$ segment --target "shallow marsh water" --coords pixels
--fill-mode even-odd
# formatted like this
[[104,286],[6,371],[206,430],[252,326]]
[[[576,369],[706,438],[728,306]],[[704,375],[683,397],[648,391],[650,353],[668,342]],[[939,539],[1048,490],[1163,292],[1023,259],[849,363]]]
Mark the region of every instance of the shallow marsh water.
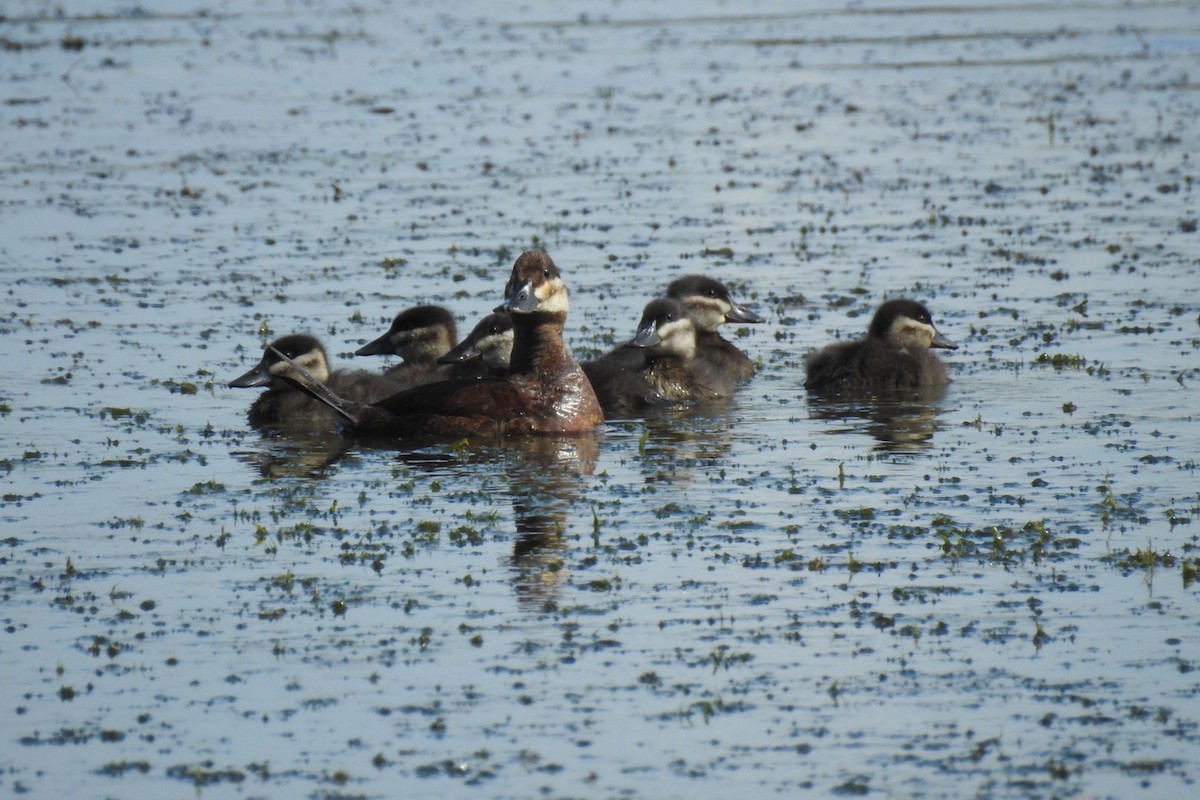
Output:
[[[734,793],[919,797],[1195,797],[1198,759],[1197,404],[1200,262],[1194,165],[1200,13],[1187,2],[906,5],[636,4],[383,4],[263,3],[137,9],[111,4],[51,13],[39,2],[4,9],[0,221],[4,289],[2,416],[0,782],[4,795],[148,797],[400,796],[721,797]],[[762,370],[728,406],[643,421],[612,421],[596,439],[389,451],[322,437],[263,437],[243,425],[251,393],[223,388],[257,358],[266,337],[301,329],[321,335],[340,364],[408,304],[444,302],[467,328],[495,304],[516,253],[537,245],[551,252],[573,289],[568,339],[582,357],[630,335],[642,305],[677,275],[701,271],[724,279],[769,322],[734,332]],[[884,296],[922,298],[961,349],[946,356],[956,380],[946,391],[891,405],[821,404],[801,389],[804,352],[860,330]]]

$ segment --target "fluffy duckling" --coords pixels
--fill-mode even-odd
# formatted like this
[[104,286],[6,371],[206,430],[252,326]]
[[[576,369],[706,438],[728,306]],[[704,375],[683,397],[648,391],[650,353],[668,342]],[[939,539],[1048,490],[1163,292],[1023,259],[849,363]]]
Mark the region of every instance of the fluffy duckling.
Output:
[[556,265],[546,253],[530,251],[517,258],[505,290],[505,300],[500,309],[511,314],[513,337],[509,374],[504,378],[456,379],[421,385],[369,404],[350,402],[318,383],[304,381],[302,386],[339,412],[347,420],[350,433],[377,438],[450,437],[477,435],[584,434],[605,420],[589,381],[563,342],[562,335],[568,311],[568,290]]
[[439,364],[454,366],[456,377],[487,376],[502,377],[508,373],[514,337],[511,315],[503,311],[496,311],[484,317],[465,339],[448,352],[436,358]]
[[[607,417],[618,417],[638,413],[657,407],[687,403],[722,396],[719,392],[710,387],[706,367],[696,361],[696,330],[686,309],[678,300],[662,298],[647,303],[633,339],[598,358],[582,365]],[[728,383],[724,378],[715,383]]]
[[232,388],[268,387],[253,403],[248,412],[248,423],[257,428],[277,426],[333,426],[338,420],[336,415],[323,404],[313,399],[294,385],[292,363],[300,365],[316,379],[341,395],[362,402],[374,402],[399,390],[398,384],[381,375],[361,370],[331,370],[325,349],[315,337],[297,334],[278,338],[269,345],[257,365],[228,384]]
[[645,308],[633,343],[646,349],[647,355],[646,379],[665,400],[672,404],[712,399],[729,396],[735,387],[722,375],[713,374],[712,365],[696,358],[699,351],[698,335],[692,319],[685,306],[671,298],[660,298],[649,303]]
[[692,318],[696,331],[698,360],[708,365],[714,374],[727,373],[736,382],[748,380],[756,373],[754,362],[742,351],[718,333],[718,327],[725,322],[763,323],[763,318],[734,302],[726,286],[713,278],[698,275],[680,277],[668,285],[666,295],[684,304]]
[[355,351],[357,356],[382,355],[398,355],[403,359],[402,363],[388,368],[385,374],[395,382],[408,386],[413,386],[451,377],[451,371],[438,365],[437,359],[454,347],[457,337],[456,325],[452,314],[444,307],[433,305],[423,305],[407,309],[397,314],[387,332]]
[[848,394],[865,395],[885,393],[914,387],[943,385],[949,382],[945,365],[930,352],[931,348],[957,349],[957,345],[938,331],[934,325],[929,311],[920,303],[904,298],[883,303],[875,313],[865,337],[857,340],[832,344],[806,358],[806,390],[825,394]]

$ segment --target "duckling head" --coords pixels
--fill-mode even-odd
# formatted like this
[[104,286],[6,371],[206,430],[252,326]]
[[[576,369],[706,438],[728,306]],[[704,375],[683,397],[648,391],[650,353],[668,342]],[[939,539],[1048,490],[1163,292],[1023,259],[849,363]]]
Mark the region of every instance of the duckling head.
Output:
[[676,279],[667,286],[667,296],[683,303],[698,329],[712,332],[725,322],[758,323],[765,322],[762,317],[734,302],[727,287],[721,282],[709,277],[700,275],[690,275]]
[[884,339],[899,349],[911,352],[918,352],[934,348],[957,349],[958,345],[939,332],[933,324],[931,314],[922,304],[912,300],[900,299],[886,302],[876,311],[868,332],[868,337]]
[[437,359],[438,363],[449,364],[466,362],[480,357],[489,369],[498,370],[508,368],[513,344],[513,330],[511,316],[506,312],[493,312],[482,319],[465,339],[454,348]]
[[692,357],[695,352],[695,328],[685,306],[677,300],[668,297],[654,300],[646,305],[635,336],[630,344],[636,347],[652,347],[662,352],[686,358]]
[[272,385],[275,381],[288,379],[293,371],[290,363],[278,355],[277,351],[305,369],[322,384],[329,380],[330,370],[326,353],[320,342],[313,336],[298,334],[278,338],[269,345],[259,363],[253,368],[227,384],[231,388],[247,388]]
[[453,347],[457,337],[455,321],[450,312],[441,306],[425,305],[411,308],[399,313],[386,333],[355,351],[355,355],[399,355],[406,361],[432,360],[445,353]]

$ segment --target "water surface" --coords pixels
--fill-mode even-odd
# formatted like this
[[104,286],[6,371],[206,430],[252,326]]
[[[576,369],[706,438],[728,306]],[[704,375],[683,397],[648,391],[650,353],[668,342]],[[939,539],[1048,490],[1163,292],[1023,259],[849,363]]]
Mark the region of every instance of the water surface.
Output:
[[[1200,18],[1190,3],[872,5],[585,4],[367,4],[264,2],[144,9],[108,4],[51,14],[38,2],[5,8],[0,213],[6,380],[0,389],[3,475],[0,787],[41,797],[289,796],[724,797],[734,793],[925,797],[1194,797],[1197,774],[1197,422],[1200,257],[1194,165]],[[643,304],[682,273],[716,275],[769,321],[730,333],[762,369],[732,402],[691,415],[613,421],[594,439],[373,450],[333,437],[264,437],[243,423],[252,393],[224,388],[279,333],[312,331],[342,364],[406,305],[444,303],[467,329],[497,303],[513,258],[532,246],[549,250],[573,290],[567,339],[582,358],[631,335]],[[803,392],[803,354],[835,338],[858,335],[881,299],[920,298],[960,349],[946,356],[955,380],[945,391],[885,404],[819,402]]]

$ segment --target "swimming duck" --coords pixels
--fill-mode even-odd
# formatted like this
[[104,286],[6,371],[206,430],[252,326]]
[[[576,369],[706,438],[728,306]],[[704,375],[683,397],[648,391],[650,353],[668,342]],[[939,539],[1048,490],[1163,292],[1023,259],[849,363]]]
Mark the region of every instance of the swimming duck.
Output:
[[930,352],[931,348],[957,349],[957,345],[937,330],[926,307],[916,301],[899,299],[883,303],[875,313],[865,338],[832,344],[806,358],[806,390],[827,394],[875,394],[915,387],[943,385],[950,381],[944,364]]
[[725,322],[763,323],[763,318],[734,302],[726,286],[713,278],[699,275],[691,275],[676,279],[669,284],[666,291],[667,296],[682,302],[691,316],[696,329],[697,360],[708,365],[713,375],[727,374],[734,383],[750,379],[756,371],[753,361],[742,351],[718,333],[718,327]]
[[707,384],[705,365],[696,362],[696,331],[687,310],[678,300],[661,298],[647,303],[634,338],[598,358],[582,365],[606,415],[610,417],[624,416],[652,408],[714,398],[721,395]]
[[361,370],[331,370],[325,349],[317,339],[308,335],[296,334],[278,338],[269,345],[258,365],[227,384],[232,388],[268,387],[252,404],[248,412],[249,424],[258,428],[282,425],[322,425],[332,428],[337,421],[336,415],[323,404],[311,398],[292,383],[292,363],[300,365],[316,379],[341,395],[359,402],[372,402],[399,391],[398,384],[381,375]]
[[502,377],[508,373],[514,337],[511,315],[504,311],[496,311],[484,317],[465,339],[448,352],[436,358],[439,364],[455,366],[457,377],[469,377],[473,375]]
[[438,365],[437,359],[454,347],[457,336],[455,321],[451,313],[443,307],[434,305],[423,305],[407,309],[397,314],[387,332],[355,351],[357,356],[382,355],[399,355],[404,361],[384,371],[392,380],[407,386],[413,386],[454,376],[451,370]]
[[602,423],[604,418],[589,381],[564,344],[562,334],[568,310],[568,290],[549,254],[532,251],[523,253],[515,262],[500,309],[511,314],[514,335],[509,374],[504,378],[454,379],[411,388],[370,404],[357,403],[338,396],[319,383],[303,380],[304,389],[336,409],[348,422],[351,434],[388,438],[467,436],[471,435],[584,434]]

